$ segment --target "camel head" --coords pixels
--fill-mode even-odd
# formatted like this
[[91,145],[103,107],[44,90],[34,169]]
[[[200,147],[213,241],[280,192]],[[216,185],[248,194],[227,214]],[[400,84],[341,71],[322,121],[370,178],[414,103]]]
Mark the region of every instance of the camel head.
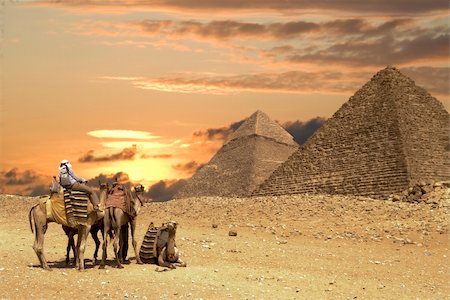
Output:
[[140,194],[144,192],[145,191],[145,187],[141,184],[138,185],[134,187],[135,192]]
[[177,222],[175,221],[170,221],[168,222],[164,224],[163,223],[163,227],[167,228],[169,233],[172,232],[176,232],[177,226]]
[[104,190],[108,191],[109,189],[109,184],[107,182],[103,182],[103,184],[100,180],[99,183],[100,191]]
[[143,194],[145,190],[144,186],[141,184],[140,184],[134,187],[135,194],[135,196],[131,197],[132,199],[132,204],[134,211],[135,209],[136,214],[139,214],[139,212],[144,203],[143,198]]

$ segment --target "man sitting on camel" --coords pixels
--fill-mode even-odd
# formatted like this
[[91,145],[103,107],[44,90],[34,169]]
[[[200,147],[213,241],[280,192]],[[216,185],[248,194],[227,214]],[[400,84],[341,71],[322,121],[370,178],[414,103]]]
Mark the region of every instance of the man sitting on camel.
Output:
[[65,159],[61,161],[59,169],[59,181],[62,186],[67,189],[71,189],[72,190],[85,192],[89,197],[92,204],[96,212],[102,212],[99,208],[99,201],[98,197],[91,187],[86,185],[87,181],[82,178],[77,176],[74,172],[71,165],[68,160]]

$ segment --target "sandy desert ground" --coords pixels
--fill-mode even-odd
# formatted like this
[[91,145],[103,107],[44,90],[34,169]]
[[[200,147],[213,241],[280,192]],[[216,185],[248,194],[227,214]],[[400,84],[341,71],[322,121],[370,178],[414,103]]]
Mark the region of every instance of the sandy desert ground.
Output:
[[[88,259],[86,271],[81,272],[65,265],[66,238],[59,224],[51,223],[46,235],[45,251],[53,271],[45,271],[38,266],[38,260],[32,248],[34,237],[29,228],[28,211],[38,200],[34,198],[6,195],[0,195],[0,263],[0,299],[79,299],[83,298],[132,299],[436,299],[450,299],[448,209],[449,210],[448,190],[446,199],[435,205],[375,200],[360,197],[304,195],[242,199],[210,198],[195,198],[175,200],[164,203],[147,203],[139,216],[137,236],[139,246],[151,220],[157,224],[173,219],[180,224],[177,233],[177,245],[189,267],[157,273],[153,264],[137,265],[134,260],[123,269],[115,269],[112,260],[112,248],[107,249],[110,256],[106,270],[100,270]],[[89,236],[86,257],[91,258],[94,250],[94,241]],[[228,236],[230,228],[237,231],[237,236]],[[128,254],[134,258],[132,249]]]

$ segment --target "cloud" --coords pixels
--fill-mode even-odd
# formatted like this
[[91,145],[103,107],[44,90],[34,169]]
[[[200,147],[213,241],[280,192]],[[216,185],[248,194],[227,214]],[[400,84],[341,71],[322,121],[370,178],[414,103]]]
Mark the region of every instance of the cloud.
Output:
[[120,0],[114,1],[92,0],[64,1],[58,0],[43,0],[30,4],[37,6],[63,7],[64,8],[76,9],[81,12],[116,13],[122,13],[137,10],[164,11],[184,14],[193,12],[209,14],[220,14],[232,12],[237,13],[245,13],[259,11],[286,13],[296,13],[308,11],[317,12],[317,11],[352,12],[371,14],[377,13],[388,14],[420,14],[438,11],[444,11],[448,9],[448,2],[440,0],[429,0],[425,1],[421,0],[400,1],[384,0],[373,1],[343,0],[338,1],[320,0],[315,1],[305,0],[290,1],[268,0],[254,0],[250,1],[232,0],[216,0],[212,1],[204,0],[149,0],[145,1],[137,0]]
[[184,173],[192,175],[193,174],[199,169],[205,165],[194,161],[190,161],[188,162],[183,164],[179,164],[173,165],[172,166],[173,169]]
[[129,148],[125,148],[121,151],[118,153],[100,156],[95,156],[94,154],[94,150],[89,150],[88,152],[78,159],[78,161],[82,163],[97,162],[117,161],[120,160],[133,160],[138,152],[137,147],[138,146],[134,145],[133,146]]
[[315,72],[299,71],[291,71],[280,73],[264,73],[246,74],[226,75],[206,73],[188,73],[167,75],[160,77],[137,81],[132,83],[136,88],[169,92],[223,95],[244,92],[251,92],[308,93],[312,92],[321,93],[348,93],[354,90],[361,82],[361,78],[356,73],[351,76],[338,71],[319,71]]
[[298,120],[296,121],[283,123],[282,125],[286,130],[288,132],[292,135],[297,143],[301,145],[305,143],[315,132],[319,128],[326,122],[326,119],[319,117],[317,117],[304,122]]
[[[246,22],[230,20],[216,20],[208,22],[201,22],[193,20],[176,22],[167,20],[145,20],[133,23],[129,23],[130,28],[141,29],[143,34],[154,36],[160,35],[176,38],[196,37],[202,40],[247,40],[251,39],[258,40],[284,40],[295,39],[307,34],[320,34],[327,37],[334,36],[350,35],[354,37],[356,35],[365,36],[366,39],[372,36],[382,35],[404,27],[408,28],[414,21],[410,18],[399,18],[390,20],[383,22],[375,22],[357,18],[346,19],[323,22],[309,22],[300,20],[296,21],[264,23]],[[109,27],[114,30],[114,25]],[[134,33],[138,36],[138,31]]]
[[186,180],[182,179],[178,180],[175,179],[171,180],[162,180],[149,187],[148,191],[143,195],[150,198],[155,202],[159,202],[171,200],[178,191],[186,184]]
[[[143,131],[127,130],[94,130],[96,131],[91,131],[87,133],[89,135],[98,138],[103,138],[126,139],[136,139],[140,140],[155,139],[160,138],[160,136],[155,136],[150,132]],[[131,80],[138,80],[141,78],[135,78],[133,79],[128,79]]]
[[[424,60],[430,60],[447,61],[450,57],[448,49],[449,37],[448,28],[438,27],[423,33],[400,36],[386,35],[373,40],[360,39],[337,41],[331,45],[327,45],[324,47],[317,47],[308,51],[292,48],[292,51],[283,54],[279,59],[294,63],[337,64],[356,67],[369,66],[402,65]],[[277,57],[277,53],[273,53],[272,57]]]
[[[227,41],[232,40],[239,41],[258,40],[293,40],[301,37],[312,36],[316,39],[324,39],[337,38],[341,40],[347,36],[354,38],[358,36],[368,39],[375,36],[390,34],[413,28],[415,22],[414,18],[394,18],[384,21],[376,20],[368,20],[361,18],[349,18],[320,22],[312,22],[299,19],[295,21],[263,23],[238,21],[234,20],[214,20],[207,22],[193,20],[183,21],[161,20],[147,20],[118,23],[110,21],[84,21],[76,25],[72,30],[73,34],[107,36],[112,37],[125,36],[129,39],[121,42],[115,41],[113,45],[149,46],[154,47],[175,45],[168,40],[195,39],[202,42]],[[128,80],[136,81],[141,77],[137,76],[102,76],[101,79]],[[160,43],[150,39],[144,41],[129,41],[130,37],[160,38]],[[193,50],[185,45],[184,50]]]
[[124,172],[121,171],[114,174],[105,174],[101,173],[98,175],[92,178],[88,179],[88,185],[93,186],[91,187],[97,188],[99,187],[99,183],[106,183],[111,184],[117,180],[118,182],[126,184],[133,184],[130,179],[128,174]]
[[151,158],[158,159],[168,159],[173,157],[173,154],[157,154],[151,155],[147,154],[143,154],[139,157],[142,159],[147,159]]
[[245,121],[245,120],[246,119],[235,122],[234,122],[227,126],[218,128],[210,128],[203,130],[199,130],[194,132],[193,135],[194,138],[199,138],[203,140],[216,140],[223,141],[227,140],[230,135]]
[[3,173],[3,177],[5,181],[4,183],[8,185],[26,185],[35,182],[39,178],[37,174],[34,171],[30,170],[26,170],[22,172],[20,172],[18,168],[14,168],[9,171],[5,173]]
[[410,77],[419,85],[425,87],[430,93],[438,95],[446,96],[450,95],[450,67],[437,67],[423,66],[421,67],[412,67],[402,68],[401,72]]
[[42,175],[32,170],[19,170],[18,168],[14,168],[7,171],[0,171],[0,193],[10,194],[14,194],[26,196],[37,196],[42,195],[49,194],[49,188],[51,181],[51,176]]

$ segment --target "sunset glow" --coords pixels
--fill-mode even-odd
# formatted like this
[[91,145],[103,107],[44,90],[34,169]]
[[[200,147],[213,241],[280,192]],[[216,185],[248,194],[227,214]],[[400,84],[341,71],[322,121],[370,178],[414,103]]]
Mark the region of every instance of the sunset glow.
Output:
[[88,135],[99,138],[105,138],[126,139],[137,139],[141,140],[154,139],[161,138],[158,136],[153,136],[152,133],[148,132],[141,131],[125,130],[94,130],[96,131],[91,131],[87,133]]
[[281,124],[298,133],[315,129],[331,116],[374,74],[387,65],[393,65],[428,91],[450,110],[449,25],[448,3],[436,1],[339,1],[282,1],[274,0],[240,1],[137,1],[131,0],[109,1],[82,1],[8,1],[3,4],[2,69],[2,111],[0,192],[34,194],[42,193],[57,170],[60,159],[69,159],[78,175],[90,179],[126,173],[132,182],[144,182],[148,187],[160,180],[172,183],[191,176],[197,168],[208,161],[227,138],[246,118],[259,109]]

